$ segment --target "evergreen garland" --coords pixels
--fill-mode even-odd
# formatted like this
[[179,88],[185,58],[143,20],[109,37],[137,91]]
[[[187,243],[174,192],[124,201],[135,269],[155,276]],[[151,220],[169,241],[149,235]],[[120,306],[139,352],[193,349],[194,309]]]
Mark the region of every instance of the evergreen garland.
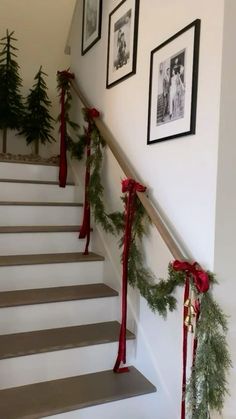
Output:
[[47,92],[47,86],[44,77],[48,75],[42,71],[42,65],[34,78],[35,82],[32,89],[30,89],[30,92],[26,99],[26,111],[25,115],[23,119],[23,127],[19,134],[20,135],[25,135],[27,144],[35,143],[35,154],[38,154],[39,150],[39,141],[43,144],[47,142],[51,143],[51,142],[56,140],[50,135],[53,128],[51,124],[54,120],[51,116],[49,112],[49,108],[51,107],[51,102],[48,97]]
[[[210,410],[221,412],[227,391],[227,383],[226,376],[231,366],[231,362],[225,335],[227,331],[227,318],[214,300],[211,290],[203,294],[199,294],[194,284],[193,277],[190,275],[191,286],[195,291],[196,298],[200,300],[201,308],[200,316],[196,328],[196,336],[198,343],[195,361],[186,391],[186,398],[192,419],[205,419],[210,418]],[[138,288],[141,294],[146,300],[152,312],[158,312],[161,316],[166,317],[168,312],[176,309],[177,301],[174,294],[177,287],[185,285],[186,276],[184,272],[175,271],[170,263],[168,267],[168,279],[156,279],[152,272],[145,265],[142,254],[142,239],[147,233],[150,221],[140,200],[136,196],[136,208],[135,217],[132,228],[132,236],[128,264],[128,283],[134,288]],[[103,196],[103,188],[100,174],[102,165],[104,141],[94,123],[90,121],[92,129],[91,136],[91,155],[89,163],[91,172],[90,176],[89,193],[90,202],[95,221],[102,226],[105,231],[117,236],[123,233],[125,224],[124,213],[118,212],[108,214],[105,210]],[[216,281],[212,272],[207,272],[212,287]],[[122,246],[124,239],[123,236],[120,241],[120,247]],[[85,111],[85,119],[88,123],[88,118]]]
[[0,52],[0,127],[3,131],[3,152],[6,152],[7,133],[7,129],[20,129],[22,125],[22,121],[24,114],[24,107],[21,93],[19,92],[22,85],[22,81],[19,75],[19,66],[15,59],[17,57],[16,52],[18,50],[13,44],[18,40],[13,37],[14,32],[9,33],[7,29],[6,36],[2,38],[0,44],[3,48]]
[[[211,410],[221,412],[227,391],[227,374],[231,366],[231,362],[225,335],[227,331],[227,318],[212,297],[212,286],[216,282],[214,276],[211,272],[207,272],[210,283],[210,291],[200,295],[194,283],[194,277],[190,274],[191,286],[201,306],[200,316],[196,324],[196,336],[198,343],[195,359],[185,396],[192,419],[209,419]],[[166,317],[168,312],[176,308],[177,301],[174,294],[177,287],[186,285],[186,273],[174,270],[170,262],[168,269],[168,279],[156,279],[153,274],[145,265],[142,254],[142,240],[148,229],[149,220],[143,206],[136,195],[136,209],[134,221],[132,226],[131,243],[128,264],[128,282],[133,287],[137,287],[153,312],[158,312],[161,316]],[[87,163],[90,168],[89,198],[95,222],[101,225],[105,231],[117,236],[124,234],[125,218],[123,212],[116,212],[108,214],[105,209],[103,195],[104,190],[101,179],[101,170],[102,166],[104,142],[95,124],[89,118],[88,113],[85,109],[84,113],[85,121],[89,122],[91,131],[91,157]],[[84,147],[86,143],[86,129],[85,135],[80,137]],[[123,235],[120,241],[120,247],[122,247],[124,239]],[[121,197],[122,201],[125,202],[125,198]],[[79,158],[83,158],[81,153]]]
[[[66,130],[66,136],[67,148],[71,153],[72,158],[76,158],[80,160],[83,156],[86,143],[84,140],[84,136],[79,136],[79,130],[80,128],[78,124],[71,120],[70,116],[71,104],[72,100],[71,89],[70,81],[68,77],[65,77],[64,72],[57,72],[57,89],[60,94],[63,89],[65,93],[65,118],[66,124],[69,129]],[[57,122],[60,122],[60,114],[57,119]],[[73,137],[77,139],[75,141]]]

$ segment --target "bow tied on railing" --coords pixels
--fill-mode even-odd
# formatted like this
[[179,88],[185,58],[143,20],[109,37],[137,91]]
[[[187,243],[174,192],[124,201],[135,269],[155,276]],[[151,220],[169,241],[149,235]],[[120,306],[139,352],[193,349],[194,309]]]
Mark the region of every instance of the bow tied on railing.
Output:
[[[90,108],[86,109],[86,111],[87,115],[90,120],[94,118],[98,118],[100,115],[99,111],[95,108]],[[90,122],[91,124],[91,121]]]
[[192,264],[188,263],[190,262],[181,261],[175,260],[172,265],[174,270],[177,271],[183,271],[188,275],[192,275],[194,282],[194,284],[199,293],[204,293],[208,291],[209,287],[209,277],[208,275],[201,267],[196,261]]

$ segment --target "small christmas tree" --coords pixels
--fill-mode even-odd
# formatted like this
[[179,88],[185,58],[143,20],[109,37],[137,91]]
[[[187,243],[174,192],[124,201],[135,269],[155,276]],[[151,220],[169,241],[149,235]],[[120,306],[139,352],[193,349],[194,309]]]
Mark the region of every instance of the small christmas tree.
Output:
[[21,129],[22,119],[24,113],[24,108],[20,89],[22,85],[22,81],[19,75],[19,64],[15,61],[17,48],[13,45],[17,39],[13,37],[14,32],[9,33],[7,29],[5,37],[1,39],[0,45],[2,46],[2,50],[0,52],[0,127],[3,131],[3,153],[6,153],[7,147],[7,129]]
[[23,122],[23,127],[19,134],[26,137],[27,144],[35,143],[35,154],[38,154],[39,150],[39,142],[43,143],[55,141],[51,134],[53,128],[50,122],[54,121],[49,112],[49,108],[51,107],[51,102],[48,97],[47,92],[47,86],[43,77],[48,75],[42,71],[42,65],[34,78],[35,83],[29,94],[26,99],[26,111],[25,116]]

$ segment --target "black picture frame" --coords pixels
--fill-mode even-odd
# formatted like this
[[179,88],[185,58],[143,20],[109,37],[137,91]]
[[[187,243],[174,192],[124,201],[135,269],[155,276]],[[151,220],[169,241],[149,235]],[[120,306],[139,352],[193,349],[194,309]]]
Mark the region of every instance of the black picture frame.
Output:
[[200,19],[197,19],[178,32],[166,41],[151,51],[150,66],[148,113],[147,145],[159,142],[194,134],[196,131],[196,122],[198,78],[200,38],[201,23]]
[[81,54],[84,55],[96,44],[101,37],[102,17],[102,0],[83,0],[83,6],[82,29],[82,37],[81,50]]
[[111,88],[136,73],[137,54],[138,32],[139,10],[139,0],[123,0],[117,6],[109,15],[108,36],[107,61],[107,67],[106,88]]

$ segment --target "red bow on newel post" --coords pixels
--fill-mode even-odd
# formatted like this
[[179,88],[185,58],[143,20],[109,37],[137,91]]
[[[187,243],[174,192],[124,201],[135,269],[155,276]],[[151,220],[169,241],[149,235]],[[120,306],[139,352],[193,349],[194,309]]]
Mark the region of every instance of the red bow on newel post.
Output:
[[125,206],[125,222],[124,243],[122,259],[122,318],[120,330],[119,343],[118,353],[116,362],[113,371],[117,373],[125,372],[129,371],[128,367],[119,368],[121,363],[126,364],[126,336],[127,314],[127,299],[128,277],[128,268],[129,254],[130,246],[132,238],[132,226],[135,214],[136,206],[136,192],[145,192],[146,188],[132,179],[126,179],[122,181],[122,193],[126,193]]
[[[197,262],[191,263],[184,261],[179,261],[177,260],[173,262],[172,266],[175,271],[184,272],[186,276],[184,295],[183,323],[183,362],[182,385],[181,415],[181,419],[185,419],[186,411],[185,404],[186,382],[187,352],[188,336],[188,332],[193,332],[193,320],[195,317],[195,325],[197,328],[197,324],[200,314],[200,302],[198,298],[194,299],[192,294],[190,297],[190,280],[191,278],[196,289],[199,294],[207,292],[209,289],[209,277],[207,273],[201,267]],[[197,338],[195,335],[193,346],[193,365],[194,367],[196,353],[197,349]]]
[[83,220],[79,236],[79,239],[86,238],[86,243],[85,248],[84,255],[88,255],[89,251],[90,236],[91,226],[91,213],[89,197],[88,191],[90,179],[90,168],[89,161],[91,154],[91,135],[94,122],[93,121],[94,118],[98,118],[100,115],[99,111],[94,108],[84,110],[86,113],[86,118],[88,122],[88,126],[86,132],[86,161],[85,184],[84,205]]
[[69,89],[70,84],[70,80],[74,80],[74,74],[70,73],[67,69],[63,71],[58,71],[57,76],[59,81],[60,95],[60,104],[61,108],[60,113],[60,153],[59,176],[59,187],[66,187],[67,173],[67,156],[66,158],[67,145],[66,141],[67,137],[67,120],[66,113],[67,115],[66,104],[66,96]]

